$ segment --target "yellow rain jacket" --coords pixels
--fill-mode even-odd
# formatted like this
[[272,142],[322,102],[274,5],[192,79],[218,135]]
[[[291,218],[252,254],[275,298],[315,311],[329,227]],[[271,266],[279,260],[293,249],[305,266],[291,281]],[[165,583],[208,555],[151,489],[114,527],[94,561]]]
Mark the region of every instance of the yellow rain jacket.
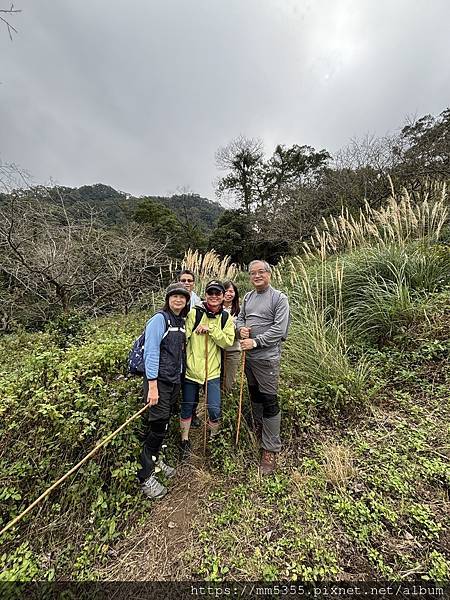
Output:
[[204,384],[206,378],[205,365],[205,354],[206,336],[208,335],[208,380],[214,379],[220,377],[221,365],[221,348],[227,348],[233,345],[235,337],[235,328],[233,319],[229,316],[222,330],[221,325],[221,315],[220,313],[214,317],[209,317],[204,313],[199,324],[208,325],[209,330],[208,334],[197,334],[193,329],[196,317],[196,309],[192,308],[188,314],[186,321],[187,354],[186,363],[186,378],[200,384]]

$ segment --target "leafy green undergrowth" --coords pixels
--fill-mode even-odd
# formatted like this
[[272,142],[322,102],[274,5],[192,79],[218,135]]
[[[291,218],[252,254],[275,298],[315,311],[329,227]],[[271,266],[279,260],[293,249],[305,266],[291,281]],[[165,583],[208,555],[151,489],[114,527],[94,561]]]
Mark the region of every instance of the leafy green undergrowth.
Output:
[[[0,473],[0,527],[10,521],[93,448],[95,444],[119,426],[140,407],[140,380],[125,378],[125,359],[132,342],[142,327],[145,317],[139,316],[109,319],[99,322],[84,323],[74,336],[71,329],[69,338],[59,329],[52,328],[46,333],[24,333],[1,340],[0,385]],[[133,523],[148,510],[136,490],[135,479],[139,423],[134,423],[116,437],[18,524],[3,535],[0,556],[0,579],[51,579],[63,577],[86,578],[94,560],[107,556],[110,546]]]
[[[234,448],[237,395],[225,398],[221,433],[210,446],[208,460],[213,482],[210,497],[198,499],[202,509],[192,526],[197,529],[197,541],[181,556],[192,576],[209,580],[232,579],[251,580],[416,579],[445,580],[450,577],[449,534],[449,431],[450,413],[449,350],[449,289],[428,295],[426,312],[410,326],[396,330],[383,347],[372,345],[362,338],[356,346],[343,345],[331,368],[326,364],[328,344],[315,347],[317,357],[324,348],[322,372],[330,376],[307,379],[308,373],[291,360],[299,330],[293,328],[284,352],[280,398],[283,410],[282,431],[284,446],[276,476],[261,480],[258,474],[259,449],[249,426],[251,414],[242,420],[240,446]],[[73,318],[36,335],[24,333],[2,339],[0,357],[0,475],[1,526],[10,520],[140,407],[140,380],[124,377],[127,352],[146,319],[141,315],[87,322]],[[151,504],[143,501],[134,480],[139,450],[139,423],[133,424],[111,442],[2,539],[0,555],[0,579],[87,579],[95,576],[95,569],[109,559],[112,547],[132,528],[148,521]],[[327,321],[317,335],[328,339]],[[364,377],[355,376],[362,364]],[[177,437],[176,423],[171,435]]]
[[411,334],[382,349],[364,349],[371,368],[371,399],[363,406],[331,416],[324,409],[324,390],[283,388],[280,393],[284,407],[283,436],[285,443],[277,473],[273,478],[261,479],[257,474],[258,447],[245,422],[239,449],[234,449],[232,433],[236,402],[229,402],[224,419],[225,425],[217,448],[212,451],[211,464],[218,481],[203,505],[204,513],[198,524],[198,544],[185,554],[195,574],[208,580],[234,579],[269,580],[397,579],[418,579],[444,581],[450,578],[449,496],[450,484],[450,448],[449,444],[450,402],[449,358],[450,342],[447,314],[448,295],[436,299],[437,318],[426,321]]

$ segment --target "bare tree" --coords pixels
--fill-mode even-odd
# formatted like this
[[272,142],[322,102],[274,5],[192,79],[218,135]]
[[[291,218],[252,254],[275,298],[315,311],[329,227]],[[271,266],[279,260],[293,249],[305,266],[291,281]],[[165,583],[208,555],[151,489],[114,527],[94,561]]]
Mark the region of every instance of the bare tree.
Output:
[[19,9],[15,9],[12,3],[9,9],[0,9],[0,21],[3,22],[7,29],[9,37],[10,37],[11,41],[13,33],[18,33],[17,29],[10,23],[9,17],[22,11]]
[[[41,317],[45,319],[60,311],[68,312],[71,308],[81,308],[95,314],[119,308],[126,312],[145,293],[160,286],[159,270],[167,268],[169,262],[164,245],[153,238],[145,227],[134,224],[124,229],[107,229],[99,225],[92,212],[89,219],[81,220],[70,215],[61,198],[59,204],[42,197],[42,190],[32,190],[24,191],[18,190],[3,197],[0,206],[0,293],[8,302],[1,317],[5,324],[11,321],[10,303],[23,301],[31,303],[40,310]],[[30,313],[36,314],[36,307]]]
[[100,266],[97,272],[91,272],[85,259],[87,253],[92,252],[101,243],[102,231],[95,228],[93,222],[73,223],[62,204],[59,211],[39,199],[23,197],[19,191],[8,196],[5,204],[0,211],[0,267],[16,286],[26,290],[40,300],[44,300],[50,305],[59,305],[65,311],[69,310],[82,290],[93,283],[101,272]]
[[31,188],[32,186],[31,175],[13,163],[5,163],[0,160],[0,198],[2,194],[8,194],[16,189]]
[[166,253],[166,245],[154,239],[149,228],[132,223],[118,231],[114,230],[106,232],[103,241],[103,246],[101,256],[92,257],[96,261],[100,260],[103,271],[102,276],[97,279],[94,285],[93,301],[92,308],[95,312],[103,312],[114,307],[120,308],[126,315],[132,307],[138,303],[149,290],[156,289],[163,285],[163,273],[168,270],[170,260]]
[[334,166],[338,169],[351,169],[356,171],[361,169],[370,168],[380,173],[387,173],[394,167],[396,160],[393,150],[397,142],[396,136],[390,136],[378,137],[373,134],[368,133],[360,138],[352,138],[347,146],[338,151],[335,155],[334,160]]
[[372,134],[366,134],[364,137],[351,139],[349,144],[335,154],[332,168],[327,172],[322,193],[330,196],[334,195],[339,200],[338,204],[344,205],[350,208],[359,208],[366,201],[373,205],[378,205],[389,195],[390,189],[389,177],[391,177],[398,161],[395,155],[394,150],[397,140],[396,135],[387,135],[383,137],[378,137]]

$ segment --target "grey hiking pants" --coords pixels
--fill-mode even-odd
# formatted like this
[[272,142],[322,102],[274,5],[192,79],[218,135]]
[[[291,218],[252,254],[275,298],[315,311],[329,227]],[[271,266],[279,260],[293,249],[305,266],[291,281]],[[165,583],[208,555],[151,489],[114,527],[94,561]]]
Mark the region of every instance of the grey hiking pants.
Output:
[[280,430],[281,414],[277,398],[280,364],[280,359],[267,360],[263,359],[252,359],[250,353],[246,357],[245,375],[246,374],[252,406],[253,416],[256,426],[262,426],[262,448],[274,452],[280,452],[281,448]]

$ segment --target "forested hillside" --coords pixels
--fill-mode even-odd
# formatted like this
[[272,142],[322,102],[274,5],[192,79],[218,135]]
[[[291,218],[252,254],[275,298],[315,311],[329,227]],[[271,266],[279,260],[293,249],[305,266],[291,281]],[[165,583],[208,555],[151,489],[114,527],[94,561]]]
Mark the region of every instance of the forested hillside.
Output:
[[309,145],[276,146],[272,154],[266,157],[262,141],[239,138],[217,151],[217,166],[222,176],[218,179],[216,192],[219,199],[231,201],[236,208],[224,210],[219,205],[187,191],[168,198],[145,196],[137,199],[103,184],[76,188],[27,186],[25,175],[10,165],[0,165],[0,331],[12,331],[16,326],[40,327],[50,318],[73,311],[96,316],[116,310],[126,313],[168,282],[188,249],[204,252],[213,249],[221,256],[230,256],[232,262],[243,265],[256,256],[275,264],[284,256],[295,255],[324,230],[324,218],[331,214],[357,218],[362,208],[379,209],[390,194],[396,194],[405,188],[413,200],[419,200],[433,183],[446,183],[450,178],[450,108],[435,117],[428,115],[404,126],[398,134],[382,138],[369,137],[355,140],[332,157],[326,149],[316,150]]
[[[99,183],[75,188],[60,186],[42,188],[40,186],[29,190],[28,194],[53,203],[62,201],[70,213],[76,215],[84,215],[91,210],[95,213],[100,223],[107,226],[123,225],[133,220],[135,212],[143,198],[135,197],[125,192],[118,191],[107,185]],[[170,209],[180,222],[184,223],[188,220],[200,227],[205,233],[212,230],[224,209],[217,203],[192,193],[184,193],[168,197],[147,195],[145,198]],[[0,193],[0,206],[7,204],[7,194]]]

